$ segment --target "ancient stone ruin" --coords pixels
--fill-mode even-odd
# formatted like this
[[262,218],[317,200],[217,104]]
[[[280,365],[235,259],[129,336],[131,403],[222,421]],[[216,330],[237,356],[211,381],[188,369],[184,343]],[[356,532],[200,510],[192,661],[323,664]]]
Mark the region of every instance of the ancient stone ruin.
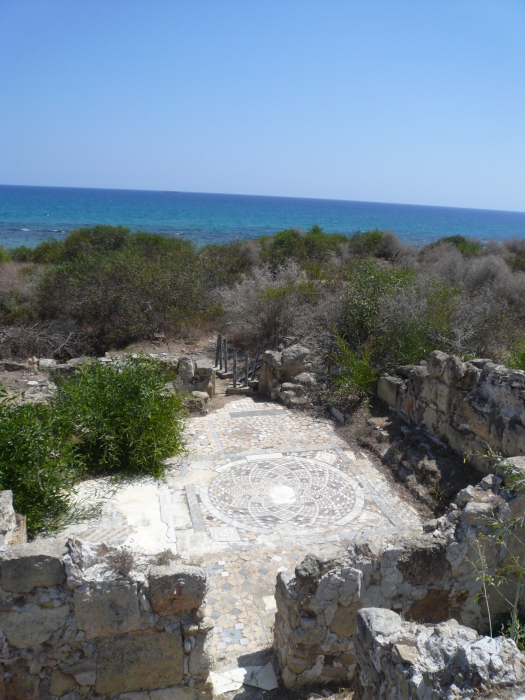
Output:
[[[258,401],[252,401],[251,392],[209,414],[205,406],[217,391],[217,368],[209,361],[188,356],[164,359],[178,365],[179,375],[172,386],[190,393],[193,413],[188,429],[191,452],[172,465],[163,480],[122,488],[120,497],[96,523],[73,523],[63,535],[26,543],[24,518],[14,514],[10,492],[0,492],[0,626],[1,650],[0,699],[45,698],[123,700],[199,700],[239,689],[244,684],[272,693],[277,684],[274,671],[280,670],[280,684],[297,692],[310,686],[353,687],[355,700],[416,700],[483,697],[515,700],[525,693],[525,657],[511,640],[496,636],[509,599],[517,598],[521,612],[525,612],[524,583],[509,575],[501,586],[507,600],[490,588],[485,604],[478,568],[482,553],[488,575],[505,566],[511,556],[525,558],[525,533],[518,528],[518,539],[498,542],[489,539],[491,517],[508,524],[525,515],[525,499],[505,486],[505,471],[480,456],[490,449],[503,455],[515,471],[525,473],[525,374],[479,359],[467,363],[435,351],[425,365],[403,367],[378,381],[378,396],[425,440],[468,455],[481,473],[479,484],[462,489],[441,517],[427,522],[388,486],[371,458],[346,443],[332,420],[288,408],[309,408],[318,377],[310,349],[295,344],[261,354]],[[40,368],[50,375],[44,391],[53,391],[53,375],[75,371],[78,362],[59,364],[40,360]],[[489,630],[489,608],[495,637],[484,636]],[[46,400],[41,385],[33,399]],[[144,525],[141,499],[150,521]],[[274,657],[269,656],[272,633]]]
[[435,350],[426,364],[398,368],[396,374],[380,377],[378,385],[378,397],[408,419],[424,427],[429,434],[443,441],[456,452],[472,454],[471,459],[479,469],[486,472],[486,463],[475,454],[486,454],[488,448],[507,457],[525,455],[525,372],[511,369],[494,363],[486,359],[479,359],[464,363],[454,356]]
[[136,691],[151,691],[149,698],[164,698],[168,688],[179,693],[168,696],[194,700],[212,697],[207,681],[210,669],[209,634],[212,624],[204,618],[203,603],[209,583],[202,568],[181,565],[170,560],[170,556],[147,557],[123,548],[114,548],[72,539],[65,545],[55,539],[44,539],[6,549],[1,554],[0,626],[2,630],[0,697],[15,700],[66,696],[75,687],[83,697],[94,695],[98,698],[133,697],[124,694]]
[[[277,610],[275,629],[275,647],[284,684],[288,687],[338,681],[361,680],[370,698],[441,697],[446,695],[425,695],[434,685],[453,683],[452,667],[463,664],[464,688],[472,690],[481,678],[487,687],[525,685],[525,659],[512,641],[481,639],[477,631],[488,631],[487,607],[477,599],[482,585],[474,565],[478,558],[478,546],[488,528],[487,516],[494,515],[507,519],[522,515],[524,506],[523,499],[499,495],[500,478],[490,475],[476,488],[465,489],[444,517],[425,526],[426,533],[414,538],[399,538],[385,545],[379,540],[361,540],[351,546],[338,548],[324,557],[308,556],[297,567],[294,575],[279,574],[276,591]],[[431,664],[433,646],[451,645],[454,637],[458,656],[453,662],[443,653],[428,685],[428,674],[416,683],[417,665]],[[509,554],[505,546],[498,551],[490,541],[484,545],[489,569],[504,565]],[[520,608],[525,611],[525,595],[520,582],[510,576],[505,585],[509,596],[520,595]],[[503,598],[495,591],[490,591],[489,604],[493,618],[507,611]],[[490,655],[476,655],[478,647],[503,656],[507,664],[491,662]],[[392,694],[396,686],[414,694]],[[513,553],[524,557],[525,543],[520,551],[514,549]],[[472,675],[472,685],[468,685],[468,672]],[[404,649],[396,651],[396,645],[402,645]]]

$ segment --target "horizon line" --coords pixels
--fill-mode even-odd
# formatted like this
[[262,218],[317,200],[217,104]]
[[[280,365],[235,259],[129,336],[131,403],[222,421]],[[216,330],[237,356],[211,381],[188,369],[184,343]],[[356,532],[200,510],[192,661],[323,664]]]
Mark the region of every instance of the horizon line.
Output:
[[525,210],[494,209],[473,207],[429,204],[422,204],[402,202],[390,202],[367,200],[360,200],[318,197],[303,197],[283,195],[269,195],[238,193],[216,192],[202,192],[165,189],[167,190],[128,188],[114,188],[52,185],[24,185],[0,183],[0,187],[38,188],[41,189],[61,189],[106,191],[129,192],[150,192],[172,194],[187,194],[219,196],[244,197],[256,197],[272,199],[284,199],[303,200],[368,204],[372,204],[395,206],[401,206],[464,210],[467,211],[476,211],[497,212],[515,214],[525,214]]

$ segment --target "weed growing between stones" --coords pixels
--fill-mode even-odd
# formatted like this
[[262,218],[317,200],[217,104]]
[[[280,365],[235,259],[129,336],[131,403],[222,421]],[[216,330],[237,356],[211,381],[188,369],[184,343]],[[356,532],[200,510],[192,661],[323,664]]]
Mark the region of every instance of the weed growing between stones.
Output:
[[[475,601],[483,600],[487,609],[491,638],[494,631],[494,616],[491,610],[492,593],[510,610],[501,620],[500,633],[514,641],[522,651],[525,651],[525,626],[519,612],[520,597],[525,579],[525,513],[515,515],[510,508],[508,514],[486,517],[486,532],[478,537],[472,544],[476,553],[476,559],[470,561],[476,573],[476,579],[482,586]],[[488,455],[476,453],[476,457],[489,462],[492,467],[497,466],[498,470],[505,478],[505,490],[510,493],[525,495],[525,473],[508,462],[502,456],[490,451]],[[501,551],[505,554],[493,566],[488,562],[487,552]]]

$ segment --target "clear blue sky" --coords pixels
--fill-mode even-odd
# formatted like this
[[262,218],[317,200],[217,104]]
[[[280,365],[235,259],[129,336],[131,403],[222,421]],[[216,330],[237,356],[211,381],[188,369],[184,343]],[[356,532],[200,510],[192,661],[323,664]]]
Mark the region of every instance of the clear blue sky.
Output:
[[57,0],[0,0],[0,183],[260,194],[525,210],[525,0]]

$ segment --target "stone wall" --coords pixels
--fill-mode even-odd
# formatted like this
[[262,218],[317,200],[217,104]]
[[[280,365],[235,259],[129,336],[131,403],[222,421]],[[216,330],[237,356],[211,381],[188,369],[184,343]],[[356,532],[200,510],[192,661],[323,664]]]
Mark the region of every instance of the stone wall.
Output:
[[[274,644],[286,687],[316,682],[327,683],[352,679],[358,662],[356,639],[358,611],[363,608],[381,608],[396,611],[406,619],[421,623],[437,623],[454,618],[464,625],[483,631],[487,629],[486,607],[476,599],[481,587],[472,563],[479,560],[478,542],[485,554],[489,571],[506,564],[510,556],[506,545],[498,549],[492,542],[479,539],[489,528],[487,518],[493,515],[504,520],[523,515],[525,500],[509,493],[499,494],[500,478],[490,474],[475,488],[469,487],[458,494],[457,501],[442,518],[425,523],[423,535],[410,539],[399,539],[387,544],[381,539],[362,540],[322,558],[311,555],[296,567],[295,576],[283,573],[278,576],[276,588],[277,609]],[[498,593],[491,592],[490,605],[493,620],[510,608]],[[504,592],[511,600],[516,590],[516,581],[509,580]],[[521,532],[521,543],[512,552],[522,557],[525,538]],[[522,604],[525,609],[525,597],[522,590]]]
[[358,632],[356,636],[356,652],[359,664],[359,679],[363,692],[360,700],[390,700],[423,699],[488,697],[519,698],[525,689],[525,655],[520,652],[513,641],[500,637],[496,638],[482,637],[473,630],[463,626],[452,620],[435,625],[419,625],[404,621],[393,611],[370,608],[358,612]]
[[295,343],[282,351],[267,350],[262,356],[261,361],[260,377],[258,387],[259,392],[281,402],[290,407],[300,407],[308,405],[307,391],[309,386],[315,384],[315,378],[311,371],[311,350]]
[[[454,356],[434,351],[425,365],[399,367],[395,374],[381,377],[378,383],[378,396],[390,406],[410,420],[425,427],[428,432],[447,444],[457,453],[486,453],[489,448],[507,457],[525,455],[525,372],[511,369],[494,363],[486,359],[479,359],[464,363]],[[486,474],[486,462],[478,458],[471,461]]]
[[72,538],[65,544],[51,538],[4,549],[0,554],[1,587],[0,592],[0,698],[23,700],[59,697],[76,700],[84,697],[138,700],[163,700],[168,697],[183,700],[199,700],[212,697],[207,682],[210,663],[209,632],[213,627],[203,614],[203,601],[207,591],[207,576],[201,568],[181,565],[171,560],[171,552],[153,559],[123,549],[91,544]]

